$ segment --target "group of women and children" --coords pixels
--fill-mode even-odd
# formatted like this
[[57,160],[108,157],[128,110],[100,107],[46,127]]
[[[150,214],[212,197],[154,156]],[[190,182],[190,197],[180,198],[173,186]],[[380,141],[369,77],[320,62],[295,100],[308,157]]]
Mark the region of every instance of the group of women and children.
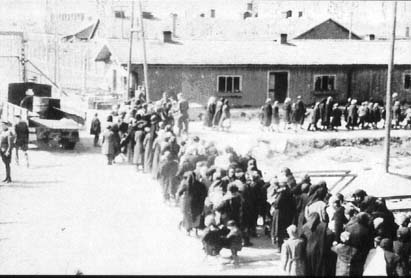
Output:
[[[178,227],[188,235],[201,234],[203,249],[208,256],[217,256],[223,248],[231,250],[230,261],[237,266],[239,262],[238,253],[244,247],[253,246],[252,239],[258,236],[268,236],[281,255],[282,269],[287,275],[310,275],[317,276],[340,275],[360,276],[364,274],[401,276],[409,274],[410,237],[409,218],[404,218],[397,224],[391,211],[387,209],[384,199],[369,196],[362,190],[357,191],[347,201],[342,194],[330,194],[326,182],[312,183],[308,175],[297,181],[290,169],[284,168],[270,181],[265,180],[255,158],[250,155],[241,156],[231,147],[220,150],[211,142],[206,142],[197,137],[180,136],[174,133],[173,105],[166,97],[153,105],[139,98],[129,103],[128,110],[119,113],[117,123],[109,115],[107,129],[103,137],[103,153],[107,155],[109,165],[116,155],[120,155],[136,166],[137,170],[151,175],[161,185],[163,200],[168,206],[181,205],[182,219]],[[220,100],[207,116],[208,125],[224,128],[224,114],[229,109],[226,100]],[[180,103],[185,100],[180,96]],[[305,114],[301,108],[301,115]]]

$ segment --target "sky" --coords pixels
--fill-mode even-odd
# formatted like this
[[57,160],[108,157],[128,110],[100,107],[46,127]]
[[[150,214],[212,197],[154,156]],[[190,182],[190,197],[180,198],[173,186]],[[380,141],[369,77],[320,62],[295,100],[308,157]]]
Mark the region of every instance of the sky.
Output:
[[[259,18],[271,19],[282,17],[285,10],[293,10],[295,14],[299,11],[303,12],[305,16],[320,20],[332,17],[347,27],[351,22],[351,13],[353,29],[372,26],[377,29],[390,29],[393,1],[296,1],[248,0],[142,0],[143,8],[160,16],[166,16],[172,13],[178,13],[180,17],[191,18],[196,18],[202,13],[209,15],[211,9],[215,9],[217,18],[231,20],[240,20],[243,13],[246,9],[248,2],[252,1]],[[0,29],[7,29],[14,25],[16,28],[22,25],[29,26],[41,26],[47,14],[46,5],[55,3],[60,12],[76,12],[83,11],[91,17],[97,17],[96,4],[97,2],[122,6],[128,11],[130,0],[2,0],[0,12]],[[406,26],[411,26],[411,2],[398,1],[397,22],[399,34],[403,34]]]

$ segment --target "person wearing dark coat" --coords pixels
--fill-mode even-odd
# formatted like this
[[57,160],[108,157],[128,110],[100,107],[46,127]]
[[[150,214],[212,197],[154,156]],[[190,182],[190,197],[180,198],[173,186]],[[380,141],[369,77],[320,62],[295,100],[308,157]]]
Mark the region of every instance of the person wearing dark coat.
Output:
[[320,117],[322,129],[326,128],[325,127],[326,121],[326,115],[327,117],[325,107],[327,99],[323,99],[320,103],[318,108],[319,108]]
[[102,143],[102,154],[105,155],[106,155],[108,165],[112,165],[113,159],[114,159],[115,149],[114,134],[112,130],[110,125],[108,125],[106,130],[103,134]]
[[266,130],[271,126],[272,120],[273,111],[272,110],[272,106],[271,102],[272,102],[270,98],[269,97],[266,101],[266,102],[262,107],[262,125],[264,129],[265,130]]
[[409,228],[404,227],[400,227],[397,232],[397,238],[398,239],[393,242],[393,252],[399,256],[402,262],[404,271],[404,274],[408,275],[409,273],[409,260],[411,253],[410,231]]
[[99,136],[101,132],[101,125],[100,121],[98,117],[98,114],[96,113],[94,118],[91,123],[90,130],[90,134],[95,136],[93,141],[94,147],[96,147],[98,146]]
[[297,230],[299,234],[300,234],[302,230],[302,226],[306,223],[305,216],[305,209],[308,203],[308,192],[311,185],[311,183],[310,179],[308,175],[305,175],[303,179],[295,188],[292,192],[294,196],[296,205],[296,214],[294,219],[294,223],[297,227]]
[[225,99],[224,98],[220,98],[217,102],[216,104],[215,113],[212,121],[213,123],[213,127],[218,127],[219,125],[222,114],[222,111]]
[[380,247],[384,250],[384,256],[386,263],[386,268],[387,276],[392,277],[410,276],[409,275],[409,273],[404,273],[403,263],[402,262],[400,256],[399,256],[393,252],[393,243],[391,239],[385,238],[383,239],[382,239],[380,243]]
[[295,213],[295,202],[292,194],[287,184],[286,179],[276,184],[275,182],[269,186],[275,188],[267,190],[267,199],[271,205],[272,217],[272,221],[271,236],[273,244],[277,244],[280,251],[282,245],[287,235],[286,228],[291,225],[293,221]]
[[334,128],[337,128],[341,126],[341,122],[342,112],[339,108],[338,105],[338,103],[335,103],[333,107],[331,117],[332,115],[331,126],[331,130],[337,130]]
[[301,96],[298,96],[295,104],[294,117],[294,121],[296,125],[300,125],[300,127],[301,129],[303,124],[304,124],[306,109],[304,102],[302,100]]
[[221,224],[226,225],[228,221],[233,220],[237,223],[241,223],[242,215],[242,211],[243,201],[238,188],[235,184],[230,184],[228,187],[227,192],[224,196],[222,202],[215,206],[215,210],[221,214],[221,221],[220,219]]
[[213,95],[211,98],[210,96],[206,109],[206,111],[204,119],[204,125],[207,127],[212,127],[213,125],[213,119],[216,112],[216,99]]
[[169,197],[174,197],[174,191],[176,179],[175,178],[178,168],[178,161],[174,160],[170,152],[166,151],[163,156],[159,166],[159,171],[160,183],[162,188],[163,196],[163,201],[167,201],[171,198]]
[[302,233],[301,237],[306,240],[306,259],[305,266],[306,270],[305,275],[310,276],[332,276],[336,273],[331,271],[333,267],[335,270],[335,264],[332,266],[329,260],[331,256],[331,249],[333,237],[333,233],[328,228],[327,223],[321,221],[318,213],[314,212],[315,213],[310,214],[307,220],[307,223],[303,226]]
[[352,270],[353,276],[361,276],[363,272],[366,259],[369,251],[374,245],[373,233],[372,229],[371,216],[364,212],[360,212],[355,216],[351,218],[345,227],[345,231],[350,232],[350,238],[346,244],[347,244],[357,249],[358,251],[353,258]]
[[381,120],[382,118],[381,111],[378,103],[374,103],[372,110],[373,127],[376,129],[378,128],[377,125]]
[[358,251],[355,247],[345,244],[349,239],[350,235],[348,232],[344,232],[339,239],[340,244],[335,240],[331,249],[337,255],[337,259],[335,276],[355,276],[352,272],[352,265],[355,265],[355,262],[353,262],[353,258]]
[[332,97],[328,97],[325,103],[324,110],[323,126],[328,129],[330,126],[331,121],[330,121],[332,114],[333,106],[334,104],[333,99]]
[[196,232],[200,224],[200,217],[203,211],[205,198],[207,197],[207,189],[205,185],[197,180],[196,174],[192,171],[184,173],[183,179],[180,184],[179,188],[177,192],[177,196],[180,201],[182,211],[183,215],[183,219],[180,223],[180,227],[184,227],[184,228],[188,235],[192,229],[196,229]]

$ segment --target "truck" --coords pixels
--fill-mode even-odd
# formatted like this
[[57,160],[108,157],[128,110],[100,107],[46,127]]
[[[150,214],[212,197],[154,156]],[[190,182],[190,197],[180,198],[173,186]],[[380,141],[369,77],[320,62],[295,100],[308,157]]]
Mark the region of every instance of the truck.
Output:
[[1,117],[2,121],[14,123],[18,114],[23,120],[28,121],[29,129],[35,133],[38,145],[45,144],[49,146],[58,146],[64,149],[74,149],[76,144],[79,140],[79,127],[85,123],[84,117],[65,111],[61,108],[60,99],[52,97],[52,86],[45,84],[40,84],[33,82],[23,82],[19,83],[9,83],[8,90],[7,100],[2,102],[2,106]]

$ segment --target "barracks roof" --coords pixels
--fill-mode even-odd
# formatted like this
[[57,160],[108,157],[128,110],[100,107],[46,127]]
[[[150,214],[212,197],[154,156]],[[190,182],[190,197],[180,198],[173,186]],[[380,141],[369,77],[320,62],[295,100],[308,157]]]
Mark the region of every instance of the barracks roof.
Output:
[[[148,64],[180,65],[386,65],[389,59],[390,47],[390,40],[315,40],[291,40],[284,44],[271,40],[257,41],[216,41],[204,40],[174,41],[170,43],[164,43],[158,40],[151,40],[146,42]],[[128,42],[123,40],[111,40],[101,46],[96,57],[95,61],[104,61],[113,60],[120,64],[128,64]],[[411,65],[411,40],[397,40],[395,48],[395,64]],[[143,63],[141,41],[136,40],[133,45],[133,53],[132,64],[139,64]]]

